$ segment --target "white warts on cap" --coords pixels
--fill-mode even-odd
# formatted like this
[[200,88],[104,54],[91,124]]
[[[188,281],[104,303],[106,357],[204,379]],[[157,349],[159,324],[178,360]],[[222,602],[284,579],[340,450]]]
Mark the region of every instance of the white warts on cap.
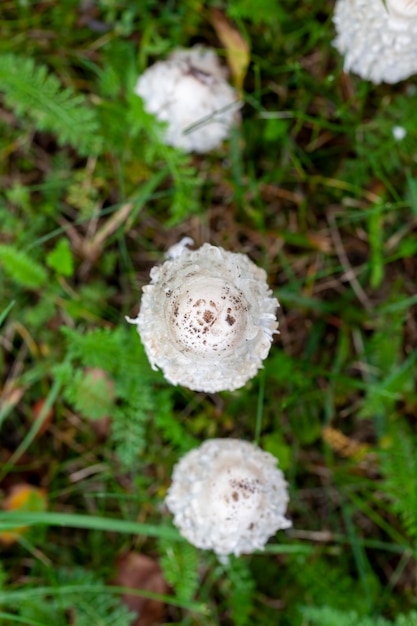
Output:
[[144,287],[138,318],[127,320],[136,325],[152,367],[161,369],[168,381],[175,385],[182,385],[196,391],[215,392],[238,389],[256,374],[269,351],[274,334],[277,330],[276,311],[278,304],[267,284],[265,271],[257,267],[245,254],[228,252],[221,248],[207,243],[195,251],[189,251],[187,240],[178,244],[168,251],[168,260],[151,270],[151,283]]
[[175,466],[171,484],[166,499],[166,504],[174,516],[174,523],[185,538],[197,547],[214,550],[218,556],[247,554],[263,548],[268,539],[280,529],[290,528],[291,523],[285,516],[289,498],[285,479],[277,466],[276,458],[251,443],[236,439],[211,439],[186,454]]

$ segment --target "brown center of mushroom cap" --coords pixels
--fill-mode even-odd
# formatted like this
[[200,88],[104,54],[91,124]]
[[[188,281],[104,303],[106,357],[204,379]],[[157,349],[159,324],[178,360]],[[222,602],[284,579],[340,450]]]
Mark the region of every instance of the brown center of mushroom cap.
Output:
[[222,279],[202,276],[188,278],[179,289],[174,292],[167,303],[166,313],[167,321],[173,336],[180,349],[204,355],[230,351],[243,340],[247,322],[247,304],[242,292]]
[[250,470],[241,467],[225,469],[217,474],[209,486],[208,490],[207,499],[211,504],[211,512],[216,519],[220,522],[229,525],[242,524],[246,527],[252,523],[259,517],[260,513],[259,509],[262,496],[262,488],[259,480]]

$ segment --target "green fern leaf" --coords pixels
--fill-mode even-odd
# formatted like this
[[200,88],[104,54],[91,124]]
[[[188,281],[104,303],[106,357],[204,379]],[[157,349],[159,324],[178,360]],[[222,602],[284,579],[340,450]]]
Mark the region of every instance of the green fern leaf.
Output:
[[395,622],[395,626],[417,626],[417,612],[414,611],[406,615],[399,615],[396,620]]
[[[103,581],[92,573],[79,567],[70,571],[59,570],[58,574],[57,597],[61,606],[72,611],[75,615],[74,623],[78,626],[118,626],[130,626],[134,615],[121,603],[120,599],[110,593]],[[85,593],[78,590],[73,593],[67,593],[71,585],[78,586],[83,585],[87,588]],[[86,591],[90,587],[95,587],[95,591]],[[65,593],[60,593],[60,589],[65,589]]]
[[417,458],[415,452],[417,442],[404,423],[394,423],[390,437],[390,447],[382,452],[382,462],[381,469],[384,476],[383,491],[392,499],[394,512],[400,515],[407,531],[413,538],[417,537]]
[[32,59],[13,54],[1,54],[0,59],[0,90],[4,92],[6,105],[13,109],[20,118],[27,116],[34,121],[37,129],[41,131],[49,131],[55,134],[60,144],[70,144],[81,154],[85,155],[96,154],[101,151],[101,140],[96,112],[88,106],[84,96],[75,92],[72,88],[64,88],[56,76],[48,73],[46,66],[36,65]]
[[109,589],[100,578],[81,568],[75,568],[69,571],[60,569],[56,573],[56,579],[53,586],[44,588],[45,594],[33,594],[33,589],[28,588],[27,596],[22,589],[17,603],[12,591],[8,593],[8,599],[3,604],[17,611],[19,616],[24,619],[24,624],[41,624],[45,626],[65,626],[68,622],[68,614],[71,613],[71,623],[82,626],[130,626],[134,616]]
[[366,617],[360,617],[355,611],[344,612],[325,606],[327,607],[306,607],[302,609],[303,616],[309,620],[309,626],[390,626],[389,622],[382,618],[377,619]]
[[112,331],[109,329],[99,329],[83,334],[76,330],[64,327],[60,330],[66,339],[68,348],[68,354],[71,359],[80,361],[84,367],[99,368],[103,369],[114,375],[120,371],[119,367],[121,352],[121,340],[120,331]]
[[253,623],[253,615],[255,588],[255,583],[247,560],[231,558],[227,567],[227,585],[225,594],[232,617],[233,624],[237,626],[246,626]]
[[33,624],[40,624],[46,626],[53,624],[56,626],[65,626],[66,622],[64,612],[58,607],[54,601],[43,597],[38,597],[36,598],[27,598],[20,601],[19,602],[18,612],[20,617],[23,618],[28,625]]
[[160,539],[160,552],[162,555],[160,561],[165,580],[173,587],[178,598],[183,601],[188,601],[192,599],[199,585],[199,578],[198,567],[199,565],[198,550],[193,546],[187,542],[169,542],[164,539]]
[[65,397],[75,408],[79,412],[86,417],[93,420],[102,418],[112,414],[114,406],[114,395],[111,383],[106,379],[104,375],[100,375],[100,370],[85,371],[81,370],[77,370],[73,375],[72,380],[68,382],[65,391]]
[[[369,611],[369,598],[367,594],[357,592],[357,580],[350,575],[348,565],[320,559],[312,564],[306,563],[300,568],[300,563],[296,561],[288,564],[288,575],[302,589],[302,593],[308,598],[311,603],[318,606],[326,604],[328,608],[336,609],[342,612],[352,610],[361,615],[366,615]],[[370,598],[376,598],[380,590],[377,578],[368,574],[366,581],[369,591]]]
[[155,412],[155,423],[165,439],[171,446],[177,448],[183,455],[187,452],[198,445],[198,440],[189,433],[173,411],[171,396],[171,391],[159,391],[156,399],[157,403],[157,408]]
[[75,367],[71,379],[64,379],[65,397],[77,410],[93,419],[110,413],[111,421],[111,439],[121,462],[127,469],[137,466],[146,443],[145,431],[150,416],[157,412],[159,403],[165,401],[165,397],[152,393],[152,384],[155,379],[159,381],[159,376],[151,368],[139,340],[132,341],[131,329],[121,327],[115,330],[100,329],[84,334],[68,328],[61,330],[67,339],[69,360],[76,361],[84,368],[98,368],[109,373],[114,386],[114,392],[117,403],[117,408],[114,404],[112,395],[105,391],[105,380],[102,385],[103,395],[100,400],[100,391],[85,380],[85,372]]
[[308,619],[308,626],[417,626],[417,613],[413,611],[407,615],[400,615],[392,622],[381,617],[377,618],[371,617],[360,617],[355,611],[344,612],[326,606],[324,607],[304,607],[302,611],[304,618]]
[[150,414],[150,409],[152,405],[149,392],[147,388],[142,390],[141,399],[134,398],[130,403],[124,403],[113,412],[112,419],[111,438],[115,446],[118,457],[127,470],[137,467],[146,444],[145,430]]
[[4,244],[0,246],[0,262],[3,266],[5,271],[15,282],[24,287],[36,289],[41,287],[47,282],[47,272],[40,264],[23,252],[11,245]]

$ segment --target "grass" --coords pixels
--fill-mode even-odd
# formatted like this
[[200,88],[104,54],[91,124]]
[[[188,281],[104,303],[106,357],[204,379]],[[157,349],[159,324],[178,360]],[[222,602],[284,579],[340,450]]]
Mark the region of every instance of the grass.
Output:
[[[417,480],[415,431],[417,332],[416,318],[417,134],[415,77],[394,86],[375,86],[342,72],[342,61],[333,47],[332,5],[323,1],[298,3],[259,1],[102,2],[94,3],[4,0],[0,13],[0,179],[0,533],[15,531],[14,541],[0,541],[0,624],[64,625],[161,624],[300,626],[359,624],[413,624],[416,592]],[[268,272],[268,281],[280,303],[280,330],[262,371],[241,390],[210,395],[169,386],[160,372],[152,372],[135,329],[124,321],[137,313],[142,286],[149,282],[149,271],[183,235],[245,254]],[[211,436],[251,439],[277,457],[289,483],[291,530],[276,534],[262,552],[221,563],[211,553],[193,548],[178,534],[163,503],[174,465],[183,454]],[[215,27],[213,8],[221,9],[250,48],[250,63],[243,81],[242,122],[222,148],[208,155],[185,155],[158,142],[159,127],[132,92],[138,73],[176,47],[202,42],[227,55]],[[146,556],[170,586],[148,586],[141,567],[129,595],[141,597],[142,622],[128,612],[125,582],[118,584],[124,555]],[[14,488],[29,485],[32,490],[21,509],[8,510]],[[408,131],[401,141],[393,136],[396,125]],[[152,617],[150,599],[156,602],[157,617]]]

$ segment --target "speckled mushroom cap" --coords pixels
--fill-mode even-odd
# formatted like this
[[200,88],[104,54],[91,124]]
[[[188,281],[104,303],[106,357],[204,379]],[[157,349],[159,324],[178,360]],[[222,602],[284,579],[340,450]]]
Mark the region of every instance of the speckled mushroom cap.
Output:
[[211,439],[186,454],[174,468],[172,482],[166,497],[166,504],[174,516],[174,523],[185,538],[196,547],[213,550],[219,555],[250,553],[263,548],[268,539],[278,530],[290,527],[292,523],[284,517],[288,502],[287,484],[282,473],[277,467],[277,458],[248,442],[235,439]]
[[151,284],[143,287],[143,294],[138,318],[129,321],[136,324],[151,365],[154,369],[161,368],[168,381],[175,385],[179,384],[197,391],[213,392],[238,389],[257,373],[269,351],[273,335],[278,326],[275,315],[278,302],[267,285],[265,271],[257,266],[244,254],[228,252],[207,243],[195,251],[190,251],[186,247],[191,240],[187,239],[168,250],[169,260],[151,270]]
[[395,83],[407,78],[417,72],[417,0],[386,0],[386,7],[383,0],[337,0],[334,15],[334,22],[337,34],[334,44],[338,50],[344,57],[344,69],[347,73],[351,71],[375,83]]
[[228,135],[232,126],[240,118],[237,112],[241,105],[236,92],[228,83],[226,79],[227,72],[221,65],[215,51],[199,46],[189,49],[180,49],[173,52],[166,61],[158,62],[146,70],[139,78],[134,91],[143,99],[145,110],[149,113],[155,114],[158,120],[168,123],[164,139],[165,144],[180,148],[187,152],[193,151],[203,153],[217,148]]

